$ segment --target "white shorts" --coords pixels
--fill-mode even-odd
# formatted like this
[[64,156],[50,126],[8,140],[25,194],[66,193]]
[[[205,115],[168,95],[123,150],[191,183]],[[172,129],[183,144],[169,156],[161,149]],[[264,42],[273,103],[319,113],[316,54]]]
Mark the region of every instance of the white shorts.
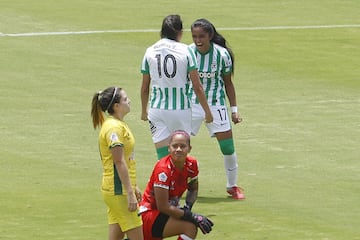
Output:
[[179,110],[170,110],[154,109],[150,108],[148,112],[148,116],[151,134],[152,134],[152,139],[154,143],[157,143],[164,140],[170,136],[173,131],[178,130],[183,130],[190,134],[191,132],[191,109]]
[[[231,125],[227,108],[226,106],[209,106],[212,114],[213,116],[213,122],[205,125],[207,128],[211,137],[215,137],[215,133],[228,131],[231,129]],[[205,113],[203,109],[200,104],[193,104],[192,107],[192,128],[191,133],[192,135],[196,135],[198,133],[202,123],[204,122],[205,118]]]

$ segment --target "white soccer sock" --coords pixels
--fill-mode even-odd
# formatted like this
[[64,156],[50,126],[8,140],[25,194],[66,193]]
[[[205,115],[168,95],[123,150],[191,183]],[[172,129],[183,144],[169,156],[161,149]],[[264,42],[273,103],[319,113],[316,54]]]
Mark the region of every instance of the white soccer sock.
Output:
[[178,239],[187,240],[193,240],[193,239],[184,234],[181,234]]
[[237,186],[237,180],[238,170],[237,157],[235,152],[231,155],[224,155],[224,165],[226,173],[227,179],[227,188],[230,188],[234,186]]

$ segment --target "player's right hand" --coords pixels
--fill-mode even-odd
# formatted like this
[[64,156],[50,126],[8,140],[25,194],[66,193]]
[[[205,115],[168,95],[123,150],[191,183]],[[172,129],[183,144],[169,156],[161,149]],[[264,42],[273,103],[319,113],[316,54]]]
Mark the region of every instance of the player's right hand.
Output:
[[146,112],[142,112],[141,115],[141,120],[146,121],[148,121],[148,113]]
[[205,122],[208,123],[212,123],[213,121],[213,117],[211,113],[211,112],[207,114],[205,114]]

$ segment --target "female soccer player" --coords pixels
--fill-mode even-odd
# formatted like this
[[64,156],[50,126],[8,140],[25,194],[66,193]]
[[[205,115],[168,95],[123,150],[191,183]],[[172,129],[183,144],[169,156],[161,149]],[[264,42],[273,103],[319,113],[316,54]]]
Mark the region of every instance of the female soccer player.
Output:
[[[140,212],[142,217],[144,237],[147,240],[158,240],[169,237],[179,235],[178,239],[188,240],[195,239],[197,231],[198,226],[204,234],[208,233],[212,230],[213,222],[204,216],[191,212],[191,209],[197,198],[198,186],[198,165],[196,159],[187,155],[191,151],[190,137],[185,131],[177,130],[171,134],[168,146],[170,154],[162,158],[156,163],[140,204]],[[185,205],[182,209],[179,202],[183,194],[187,189]]]
[[[138,206],[138,202],[142,196],[136,185],[136,173],[134,155],[134,137],[128,125],[124,122],[124,118],[130,111],[130,100],[123,89],[116,87],[110,87],[93,95],[91,114],[94,128],[101,127],[99,135],[99,147],[103,168],[102,191],[103,198],[107,206],[109,229],[109,240],[116,240],[123,239],[125,233],[130,240],[143,240],[142,225],[142,221],[137,212]],[[104,120],[104,113],[109,114]]]
[[[223,36],[218,33],[212,23],[205,19],[197,19],[191,26],[191,30],[193,42],[190,46],[195,51],[200,79],[209,105],[214,118],[214,122],[210,124],[206,124],[211,137],[215,136],[217,140],[224,158],[224,163],[227,179],[227,192],[235,199],[240,200],[245,198],[241,188],[237,187],[237,173],[238,169],[237,158],[234,146],[231,124],[228,114],[228,110],[226,104],[226,95],[229,101],[231,112],[231,119],[234,124],[240,123],[242,119],[238,113],[235,88],[232,81],[234,58],[233,54],[230,48],[226,45],[226,41]],[[191,85],[189,92],[192,102],[192,134],[197,135],[204,118],[204,112],[199,105],[199,100],[194,93]]]
[[169,15],[163,20],[161,32],[161,39],[147,49],[143,58],[141,68],[142,77],[141,98],[142,110],[141,119],[145,121],[149,120],[151,134],[156,150],[159,159],[168,154],[168,143],[171,132],[177,129],[182,129],[190,134],[191,130],[191,116],[190,103],[187,94],[189,77],[192,83],[193,91],[198,98],[198,100],[205,113],[205,119],[207,123],[213,122],[213,118],[208,105],[200,82],[195,58],[193,50],[186,45],[179,42],[182,36],[182,21],[179,15]]

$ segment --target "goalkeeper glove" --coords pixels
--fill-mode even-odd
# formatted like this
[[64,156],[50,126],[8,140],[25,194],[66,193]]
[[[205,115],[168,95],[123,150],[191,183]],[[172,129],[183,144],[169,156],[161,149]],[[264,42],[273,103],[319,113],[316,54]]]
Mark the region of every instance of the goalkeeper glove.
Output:
[[192,207],[192,204],[188,203],[185,203],[183,207],[181,209],[189,211],[191,211]]
[[214,225],[212,221],[206,217],[199,214],[194,213],[186,209],[184,209],[184,215],[181,219],[190,222],[191,222],[195,225],[201,230],[203,234],[205,234],[209,233]]

